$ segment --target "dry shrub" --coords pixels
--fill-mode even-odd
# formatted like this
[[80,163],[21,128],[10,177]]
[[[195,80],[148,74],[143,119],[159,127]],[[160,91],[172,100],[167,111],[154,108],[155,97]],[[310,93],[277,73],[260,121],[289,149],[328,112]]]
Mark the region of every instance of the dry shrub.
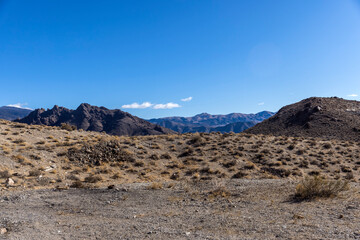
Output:
[[70,186],[72,188],[85,188],[85,185],[79,180],[77,180],[73,182]]
[[20,138],[18,139],[13,140],[13,143],[18,144],[25,143],[25,140]]
[[8,170],[3,170],[5,171],[0,171],[0,178],[9,178],[13,175],[10,174]]
[[162,159],[171,159],[172,158],[170,154],[166,153],[163,154],[159,157]]
[[42,171],[40,170],[33,170],[29,171],[29,176],[37,177],[41,175],[42,173]]
[[203,139],[199,133],[195,133],[188,142],[188,144],[190,144],[196,147],[199,146],[203,145],[204,144],[204,140]]
[[232,176],[233,179],[237,179],[242,178],[246,176],[246,172],[245,174],[243,171],[239,171]]
[[77,175],[71,174],[67,176],[66,175],[66,179],[77,181],[81,180],[78,178],[80,177],[75,176]]
[[318,198],[328,198],[337,196],[340,192],[348,190],[349,186],[347,181],[335,180],[330,180],[324,179],[318,176],[312,177],[307,177],[300,183],[296,187],[295,198],[301,200],[312,200]]
[[65,123],[61,123],[61,129],[63,129],[69,131],[73,131],[77,129],[77,127],[76,126]]
[[222,164],[225,168],[229,168],[235,166],[237,162],[235,161],[237,160],[234,160],[230,161],[222,163]]
[[230,195],[231,197],[231,194],[229,190],[228,190],[224,187],[219,187],[214,190],[210,191],[208,194],[209,197],[216,198],[220,197],[225,198],[229,197]]
[[85,182],[92,183],[96,183],[102,180],[102,178],[103,177],[94,175],[90,175],[84,179]]
[[179,158],[184,157],[191,156],[193,153],[194,152],[193,148],[189,147],[186,149],[185,150],[185,151],[179,154],[178,157],[181,157]]
[[324,149],[329,149],[333,146],[329,143],[325,143],[323,146]]
[[121,178],[121,175],[119,173],[115,173],[111,178],[113,179],[117,179]]

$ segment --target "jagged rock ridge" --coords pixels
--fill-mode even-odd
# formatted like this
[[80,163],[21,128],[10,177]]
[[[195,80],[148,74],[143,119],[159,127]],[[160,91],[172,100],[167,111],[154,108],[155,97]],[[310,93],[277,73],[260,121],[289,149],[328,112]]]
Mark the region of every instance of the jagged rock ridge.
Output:
[[129,136],[142,135],[155,135],[173,133],[171,130],[162,127],[122,111],[118,109],[112,110],[102,107],[93,106],[86,103],[83,103],[75,110],[68,109],[63,107],[55,106],[51,109],[46,110],[44,109],[37,109],[32,112],[26,117],[15,121],[30,124],[54,126],[60,126],[63,122],[75,126],[79,129],[90,131],[105,132],[112,135],[125,135]]

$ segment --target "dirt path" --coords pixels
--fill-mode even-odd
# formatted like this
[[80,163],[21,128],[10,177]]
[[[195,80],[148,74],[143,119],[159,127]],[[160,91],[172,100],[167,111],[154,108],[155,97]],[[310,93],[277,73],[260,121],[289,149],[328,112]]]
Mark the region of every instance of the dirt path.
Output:
[[226,182],[216,182],[196,184],[188,183],[179,183],[174,186],[165,184],[162,189],[153,189],[160,186],[151,186],[144,184],[133,184],[117,186],[116,189],[74,189],[58,191],[46,190],[15,192],[2,191],[0,197],[0,227],[9,230],[6,234],[0,236],[5,239],[360,239],[360,191],[359,184],[353,184],[351,190],[339,198],[298,203],[291,201],[290,197],[293,192],[295,184],[287,180],[233,180]]

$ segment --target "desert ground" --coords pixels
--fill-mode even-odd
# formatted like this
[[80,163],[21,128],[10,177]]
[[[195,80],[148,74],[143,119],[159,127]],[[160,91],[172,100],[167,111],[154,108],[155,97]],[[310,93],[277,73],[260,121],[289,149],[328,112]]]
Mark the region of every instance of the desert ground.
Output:
[[[127,137],[110,136],[102,133],[79,131],[65,128],[29,125],[0,120],[0,207],[0,237],[7,239],[106,239],[341,239],[360,239],[360,192],[359,183],[360,151],[358,142],[309,138],[280,137],[246,134],[223,134],[217,133]],[[347,187],[337,194],[330,194],[325,198],[300,199],[296,197],[299,186],[306,176],[330,181],[347,183]]]

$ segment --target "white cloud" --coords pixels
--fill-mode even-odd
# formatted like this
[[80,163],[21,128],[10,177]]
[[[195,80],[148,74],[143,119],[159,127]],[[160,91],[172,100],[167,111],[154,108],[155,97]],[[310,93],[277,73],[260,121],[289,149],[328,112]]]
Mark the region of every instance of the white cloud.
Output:
[[170,102],[171,103],[161,104],[157,104],[153,106],[153,109],[169,109],[181,107],[179,104]]
[[193,97],[189,97],[187,98],[181,99],[181,101],[186,102],[190,101],[194,98]]
[[148,108],[154,105],[149,102],[144,102],[141,104],[139,104],[135,102],[135,103],[130,104],[126,105],[123,105],[122,108],[127,109],[143,109]]
[[350,94],[346,96],[350,97],[357,97],[359,95],[355,94]]
[[182,107],[179,104],[170,102],[169,103],[161,104],[155,104],[148,102],[144,102],[141,104],[135,102],[135,103],[124,105],[123,104],[122,108],[127,109],[144,109],[148,108],[159,109],[169,109]]
[[14,104],[10,104],[6,106],[10,107],[21,108],[23,109],[34,110],[32,109],[24,106],[29,105],[26,103],[18,103]]
[[259,104],[257,105],[261,106],[265,104],[264,102],[257,103]]

